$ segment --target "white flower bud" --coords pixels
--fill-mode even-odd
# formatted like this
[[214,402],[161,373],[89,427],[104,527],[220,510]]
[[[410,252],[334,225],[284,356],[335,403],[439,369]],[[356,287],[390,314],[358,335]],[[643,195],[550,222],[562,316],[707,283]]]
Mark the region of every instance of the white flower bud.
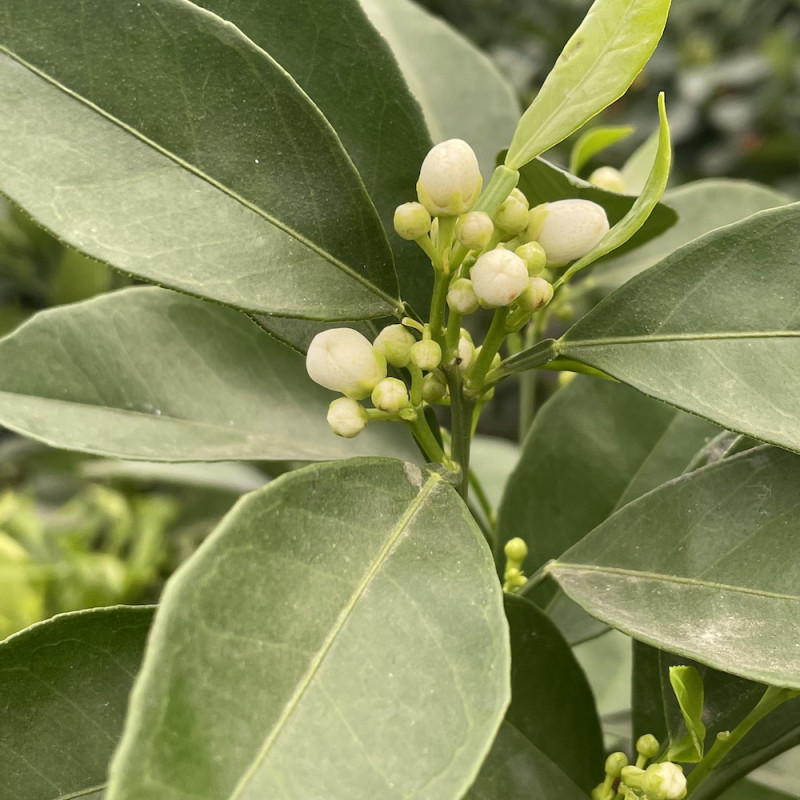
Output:
[[554,291],[552,285],[547,281],[540,277],[529,277],[527,286],[519,298],[519,306],[525,310],[532,313],[546,306],[552,299]]
[[484,212],[472,211],[460,217],[456,225],[455,236],[458,241],[470,250],[482,250],[489,242],[494,231],[494,225],[490,216]]
[[371,394],[371,399],[375,407],[381,410],[389,413],[393,413],[409,405],[410,401],[406,384],[401,380],[394,378],[385,378],[376,385]]
[[417,186],[417,191],[420,202],[425,206],[432,216],[457,216],[470,210],[477,200],[482,187],[482,180],[477,159],[473,150],[467,143],[459,139],[451,139],[434,146],[423,161]]
[[648,800],[681,800],[686,797],[686,778],[680,765],[669,762],[664,762],[650,765],[646,770],[640,784]]
[[470,275],[475,293],[480,303],[485,307],[494,308],[506,306],[515,300],[526,288],[529,276],[526,264],[519,256],[508,250],[497,248],[480,256],[471,269]]
[[461,373],[466,372],[472,364],[475,358],[476,349],[467,331],[463,329],[458,345],[458,366]]
[[427,209],[419,202],[409,202],[396,207],[393,220],[395,231],[404,239],[412,241],[420,238],[428,233],[431,227],[431,217]]
[[544,269],[546,265],[547,257],[543,247],[537,242],[528,242],[515,249],[516,254],[520,256],[527,266],[529,276],[534,276],[540,274]]
[[588,179],[592,184],[609,191],[624,194],[626,191],[626,183],[620,171],[610,166],[603,166],[593,171]]
[[527,228],[529,206],[526,197],[516,188],[500,205],[494,216],[495,226],[507,234],[515,235]]
[[447,303],[450,309],[463,315],[473,313],[479,306],[478,298],[473,288],[471,280],[464,278],[459,278],[451,284],[447,294]]
[[441,362],[442,356],[441,348],[438,343],[430,339],[416,342],[411,349],[411,362],[416,366],[424,370],[429,371],[438,367]]
[[324,331],[316,335],[310,344],[306,358],[306,369],[312,380],[326,388],[339,392],[356,401],[368,397],[372,390],[386,375],[386,361],[383,355],[375,350],[368,340],[355,330],[348,328],[336,328]]
[[411,332],[401,324],[394,324],[383,328],[374,341],[372,346],[384,356],[388,364],[401,368],[408,365],[410,358],[410,351],[416,340]]
[[425,375],[423,379],[422,388],[422,399],[429,403],[435,403],[442,399],[447,393],[448,387],[445,377],[441,371],[437,369]]
[[604,209],[596,203],[581,199],[567,199],[541,205],[531,210],[527,232],[530,239],[538,241],[547,253],[547,266],[560,266],[580,258],[588,253],[603,237],[609,231],[609,223]]
[[335,434],[345,438],[353,438],[366,426],[368,419],[366,410],[360,403],[348,397],[340,397],[330,403],[327,415],[327,421]]

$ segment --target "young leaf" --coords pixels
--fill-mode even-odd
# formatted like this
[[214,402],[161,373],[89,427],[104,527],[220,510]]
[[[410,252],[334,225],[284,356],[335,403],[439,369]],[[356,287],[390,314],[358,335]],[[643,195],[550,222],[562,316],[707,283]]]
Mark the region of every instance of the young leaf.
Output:
[[602,126],[587,130],[577,139],[571,150],[569,164],[569,172],[576,176],[589,160],[607,148],[631,135],[636,129],[631,126]]
[[800,602],[797,590],[800,567],[792,556],[798,531],[798,498],[796,489],[800,474],[800,457],[774,448],[760,447],[681,477],[623,507],[549,567],[549,571],[569,595],[593,615],[643,641],[751,680],[795,688],[800,687],[800,672],[795,652],[782,644],[793,639]]
[[676,665],[669,669],[669,680],[680,708],[687,731],[687,736],[680,741],[672,742],[667,756],[667,760],[694,763],[702,759],[704,752],[706,729],[702,719],[704,708],[704,690],[702,677],[696,668],[690,665]]
[[439,475],[396,461],[369,459],[315,465],[289,474],[241,500],[167,586],[154,627],[121,745],[112,764],[108,800],[171,800],[196,795],[212,800],[281,797],[287,800],[379,798],[462,798],[488,752],[508,703],[509,647],[500,589],[483,537],[462,501]]
[[110,759],[122,731],[129,693],[143,654],[145,642],[154,611],[146,607],[113,607],[65,614],[35,625],[0,643],[0,708],[3,714],[0,729],[0,796],[17,800],[55,800],[59,798],[101,798]]
[[239,312],[158,288],[130,288],[78,304],[42,312],[0,342],[0,421],[8,428],[58,447],[126,458],[173,461],[266,459],[320,460],[370,454],[419,458],[406,430],[389,423],[371,426],[353,441],[337,438],[326,423],[327,408],[334,395],[308,379],[303,357],[275,341]]
[[511,169],[517,169],[564,139],[624,93],[642,69],[656,47],[665,25],[671,0],[595,0],[587,16],[568,42],[535,99],[520,121],[506,156],[505,165]]
[[387,238],[361,179],[328,121],[289,75],[231,24],[191,3],[166,0],[87,0],[76,7],[54,0],[0,1],[0,140],[0,189],[60,238],[91,256],[142,278],[247,310],[320,319],[361,319],[398,311],[397,283]]

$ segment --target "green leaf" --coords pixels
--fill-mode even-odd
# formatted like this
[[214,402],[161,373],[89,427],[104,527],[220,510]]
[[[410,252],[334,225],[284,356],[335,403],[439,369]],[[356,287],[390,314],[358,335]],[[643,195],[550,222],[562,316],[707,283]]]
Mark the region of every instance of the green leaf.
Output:
[[287,475],[241,500],[194,556],[170,581],[159,609],[121,745],[112,764],[108,800],[159,798],[311,798],[461,798],[474,779],[495,735],[508,701],[509,647],[499,585],[482,536],[459,497],[439,475],[395,461],[369,459],[315,465]]
[[76,612],[59,616],[25,630],[0,643],[0,705],[3,723],[0,727],[0,795],[15,800],[63,800],[68,797],[101,798],[109,761],[121,734],[130,689],[141,660],[153,610],[145,607],[118,607]]
[[[388,41],[412,91],[420,103],[433,140],[438,142],[453,138],[466,139],[476,152],[484,176],[487,180],[494,170],[496,155],[511,139],[520,115],[520,108],[513,89],[489,59],[456,31],[409,0],[360,0],[373,23]],[[418,176],[418,164],[412,180]]]
[[661,236],[645,244],[634,252],[623,255],[618,251],[600,267],[595,268],[588,279],[592,285],[606,293],[612,291],[640,272],[654,265],[683,245],[717,228],[739,221],[752,214],[790,203],[790,198],[772,189],[743,181],[720,179],[709,179],[695,182],[665,192],[662,201],[677,212],[677,223]]
[[704,752],[706,728],[702,718],[704,710],[704,693],[703,680],[698,670],[693,665],[677,665],[669,668],[668,674],[670,683],[679,706],[688,735],[680,741],[672,740],[667,756],[668,760],[694,763],[702,759]]
[[538,607],[521,597],[506,594],[505,607],[510,629],[512,662],[511,678],[512,702],[506,714],[506,721],[512,725],[580,787],[588,793],[602,778],[605,753],[600,725],[589,683],[571,649],[556,627]]
[[[796,795],[773,790],[755,781],[746,780],[742,780],[726,791],[722,794],[716,796],[721,800],[796,800]],[[700,797],[702,785],[695,792],[695,796]]]
[[631,135],[636,129],[631,126],[602,126],[590,129],[581,134],[574,144],[570,154],[569,171],[576,176],[581,170],[593,157],[607,148]]
[[624,218],[614,225],[598,243],[585,255],[569,267],[554,285],[556,287],[570,280],[572,276],[604,256],[616,250],[627,242],[644,224],[658,203],[666,187],[669,176],[671,161],[671,140],[664,102],[664,94],[660,93],[658,100],[659,117],[660,123],[658,149],[649,176],[641,193],[637,198]]
[[157,288],[130,288],[74,305],[42,312],[0,342],[0,421],[6,427],[57,447],[134,459],[176,461],[266,459],[318,460],[369,454],[419,458],[406,429],[389,423],[373,425],[355,440],[341,440],[330,431],[326,421],[327,407],[334,395],[308,379],[303,358],[274,340],[239,312]]
[[580,789],[545,755],[510,723],[504,722],[476,781],[463,800],[526,800],[555,797],[559,800],[588,800],[588,795]]
[[0,189],[63,240],[91,256],[145,279],[248,310],[318,319],[358,319],[384,315],[398,310],[397,283],[386,235],[358,173],[327,120],[295,82],[273,59],[227,22],[189,2],[166,0],[87,0],[77,9],[56,0],[0,1],[0,139]]
[[555,353],[599,369],[647,394],[714,421],[722,427],[791,449],[800,450],[800,377],[792,365],[800,363],[800,315],[796,301],[800,293],[800,203],[761,213],[712,233],[688,245],[616,291],[569,330],[554,347]]
[[760,447],[680,477],[623,507],[549,567],[549,571],[569,595],[592,614],[642,641],[746,678],[779,686],[800,687],[800,671],[795,653],[783,643],[793,640],[800,603],[797,588],[800,578],[800,566],[793,557],[798,529],[798,498],[796,489],[800,474],[800,457],[774,448]]
[[515,170],[564,139],[624,93],[642,69],[656,47],[664,28],[670,4],[670,0],[595,0],[587,16],[565,46],[554,67],[531,105],[520,120],[505,161],[507,167]]

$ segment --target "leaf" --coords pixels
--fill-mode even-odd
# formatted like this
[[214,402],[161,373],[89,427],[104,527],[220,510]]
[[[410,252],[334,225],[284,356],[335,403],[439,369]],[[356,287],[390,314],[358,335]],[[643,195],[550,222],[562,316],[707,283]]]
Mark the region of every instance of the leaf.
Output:
[[[433,140],[437,143],[452,138],[460,138],[468,141],[477,154],[483,175],[486,179],[494,171],[496,154],[510,142],[520,115],[520,108],[513,89],[489,59],[462,36],[443,22],[409,0],[361,0],[361,4],[373,23],[386,38],[394,53],[410,88],[419,101]],[[413,179],[418,175],[418,164]]]
[[534,798],[556,797],[560,800],[588,800],[588,796],[573,783],[560,769],[510,723],[504,722],[476,781],[463,800],[530,800]]
[[520,120],[505,161],[507,168],[517,169],[564,139],[624,93],[642,69],[657,45],[664,28],[670,4],[669,0],[595,0],[586,17],[565,46],[554,67],[531,105]]
[[605,292],[613,291],[632,277],[657,263],[683,245],[715,229],[739,221],[756,212],[790,203],[790,198],[769,188],[748,182],[723,179],[706,179],[665,191],[662,201],[677,212],[678,221],[669,231],[633,252],[623,255],[619,250],[600,267],[595,268],[588,279],[592,285]]
[[671,140],[664,102],[664,94],[660,93],[658,103],[660,124],[658,149],[649,176],[641,193],[637,198],[624,218],[614,225],[592,249],[568,268],[554,286],[558,286],[570,280],[572,276],[604,256],[616,250],[631,239],[634,234],[643,226],[662,196],[668,181],[671,162]]
[[77,9],[56,0],[0,1],[0,105],[5,109],[0,124],[0,190],[63,240],[92,257],[151,281],[248,310],[318,319],[370,318],[399,310],[397,283],[387,239],[363,183],[329,123],[288,74],[232,25],[190,3],[167,0],[87,0]]
[[579,136],[572,148],[570,156],[569,172],[576,176],[581,170],[593,157],[607,148],[631,135],[636,130],[633,126],[601,126],[589,129]]
[[669,668],[669,680],[679,706],[687,732],[686,737],[679,741],[671,740],[671,746],[667,756],[668,760],[695,763],[703,758],[706,734],[706,727],[702,720],[704,709],[704,690],[702,677],[697,669],[691,665],[677,665]]
[[800,603],[797,593],[800,567],[792,557],[798,532],[797,483],[800,478],[800,458],[775,448],[760,447],[680,477],[623,507],[549,567],[549,571],[569,595],[593,615],[642,641],[746,678],[770,684],[797,688],[800,684],[800,669],[795,653],[783,643],[793,640]]
[[[795,800],[796,795],[790,794],[786,794],[769,788],[757,782],[748,780],[744,780],[739,782],[722,794],[716,796],[721,800]],[[702,787],[698,787],[695,793],[696,796],[700,797],[700,791]]]
[[67,797],[101,797],[108,764],[122,730],[128,695],[143,654],[145,639],[154,613],[151,607],[116,607],[69,613],[37,624],[0,643],[0,706],[3,710],[0,744],[4,754],[0,762],[0,795],[15,800],[62,800]]
[[[800,293],[800,203],[757,214],[737,224],[717,230],[683,248],[615,292],[571,328],[553,348],[554,353],[596,368],[654,397],[711,420],[722,427],[794,450],[800,449],[800,386],[794,365],[800,362],[800,316],[796,300]],[[525,362],[525,353],[507,366],[519,369]]]
[[309,380],[302,357],[272,339],[243,315],[236,311],[157,288],[131,288],[81,303],[41,313],[0,342],[0,421],[6,427],[57,447],[133,459],[180,461],[247,459],[284,460],[320,460],[364,454],[387,454],[418,458],[416,449],[405,429],[388,424],[372,426],[354,441],[336,438],[325,421],[332,394]]
[[490,748],[508,701],[509,652],[499,584],[482,536],[457,494],[437,474],[395,461],[369,459],[315,465],[286,475],[241,500],[167,586],[132,700],[128,723],[112,767],[108,800],[159,798],[299,798],[461,798]]
[[512,668],[511,673],[512,702],[506,714],[506,720],[580,787],[588,793],[602,779],[605,756],[601,731],[590,686],[571,649],[556,627],[538,607],[522,597],[506,595],[505,606],[510,628]]

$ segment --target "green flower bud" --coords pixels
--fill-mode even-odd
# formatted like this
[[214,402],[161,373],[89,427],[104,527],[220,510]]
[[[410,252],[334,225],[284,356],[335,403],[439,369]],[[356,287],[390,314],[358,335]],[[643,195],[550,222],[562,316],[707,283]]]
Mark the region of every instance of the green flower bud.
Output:
[[529,275],[534,276],[538,275],[544,270],[547,261],[547,257],[543,247],[537,242],[528,242],[516,248],[515,252],[526,263]]
[[386,361],[383,355],[375,350],[368,340],[355,330],[348,328],[336,328],[324,331],[316,335],[310,344],[306,358],[307,373],[312,380],[326,388],[339,392],[356,401],[369,396],[372,390],[386,375]]
[[358,402],[348,397],[340,397],[330,403],[327,415],[327,421],[335,434],[345,438],[352,438],[362,431],[368,420],[366,409]]
[[423,370],[429,371],[437,368],[441,362],[442,356],[441,348],[438,343],[430,339],[417,342],[412,346],[410,356],[413,364]]
[[609,191],[624,194],[626,191],[626,183],[620,171],[610,166],[603,166],[593,171],[588,179],[592,184]]
[[429,403],[435,403],[441,400],[448,393],[448,387],[446,379],[443,373],[437,369],[425,375],[423,379],[422,388],[422,399]]
[[447,294],[447,303],[450,309],[463,315],[473,313],[479,306],[478,298],[473,288],[472,281],[466,278],[459,278],[451,284]]
[[504,547],[504,554],[508,560],[516,563],[521,564],[528,555],[528,548],[526,543],[522,538],[514,537],[507,542]]
[[385,378],[376,385],[372,392],[371,397],[372,402],[375,407],[383,411],[390,413],[394,413],[410,404],[408,390],[404,382],[395,378]]
[[413,241],[427,234],[431,227],[431,217],[427,209],[420,202],[408,202],[397,207],[394,214],[394,229],[404,239]]
[[459,369],[462,374],[467,371],[475,359],[476,349],[468,332],[462,328],[458,346],[457,360]]
[[647,800],[681,800],[686,797],[687,792],[686,785],[686,779],[681,766],[670,762],[664,762],[651,765],[647,768],[639,786],[644,790]]
[[482,254],[471,268],[470,275],[475,293],[482,306],[490,308],[504,307],[510,304],[525,290],[529,278],[526,264],[519,256],[509,250],[498,248]]
[[628,760],[627,756],[624,752],[619,751],[612,753],[606,758],[605,765],[605,772],[614,779],[619,778],[624,767],[628,766]]
[[472,211],[460,217],[456,225],[455,236],[458,241],[470,250],[482,250],[489,242],[494,231],[494,226],[489,215],[484,212]]
[[547,253],[547,266],[561,266],[578,259],[587,254],[603,237],[609,231],[609,223],[604,209],[596,203],[581,199],[568,199],[545,204],[538,206],[530,212],[527,233],[530,239],[536,239]]
[[425,206],[432,216],[456,216],[468,212],[478,199],[482,186],[482,178],[474,151],[467,143],[459,139],[451,139],[434,146],[423,161],[417,186],[417,191],[420,202]]
[[552,285],[547,281],[540,277],[529,277],[527,286],[525,290],[520,296],[518,300],[520,307],[527,311],[532,313],[546,306],[552,299],[554,290]]
[[373,347],[384,356],[388,364],[402,368],[409,364],[411,348],[417,341],[411,332],[401,324],[394,324],[383,328],[374,341]]
[[636,748],[637,753],[647,759],[651,759],[657,755],[660,749],[660,744],[656,737],[651,734],[645,734],[637,739]]
[[527,200],[521,192],[515,189],[500,205],[494,216],[494,225],[505,233],[514,236],[527,228],[529,220],[528,212],[529,208]]

